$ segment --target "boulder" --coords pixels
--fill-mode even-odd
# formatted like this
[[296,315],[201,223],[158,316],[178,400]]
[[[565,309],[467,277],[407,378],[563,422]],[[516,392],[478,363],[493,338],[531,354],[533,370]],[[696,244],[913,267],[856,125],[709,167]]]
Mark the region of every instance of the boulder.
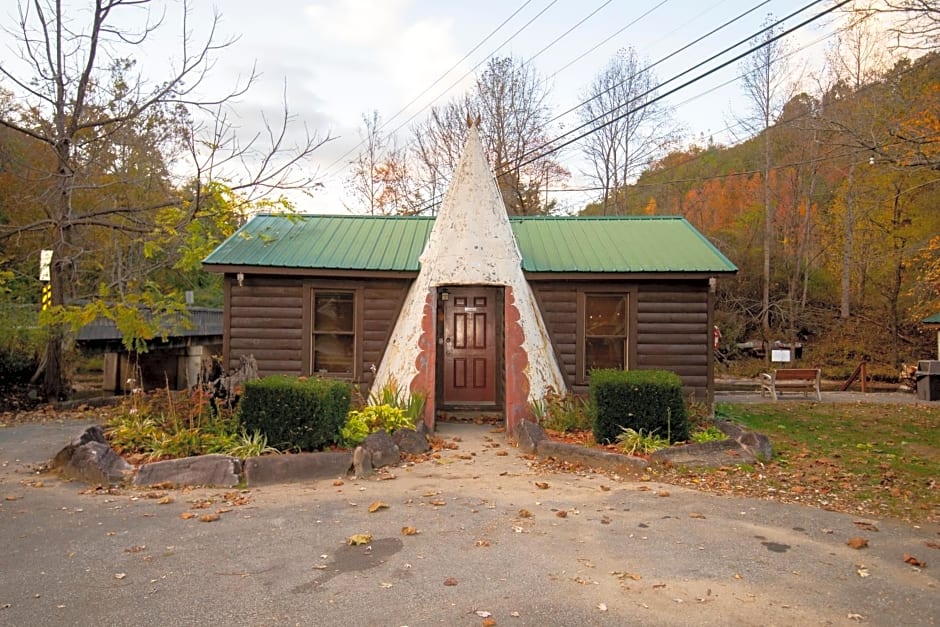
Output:
[[354,473],[356,478],[365,478],[371,475],[373,471],[371,460],[371,454],[367,449],[362,446],[357,446],[353,454],[353,463]]
[[419,455],[427,452],[430,448],[427,437],[414,429],[403,429],[396,430],[392,435],[393,442],[399,447],[401,453],[415,455]]
[[526,454],[533,454],[537,453],[539,443],[547,438],[547,436],[543,428],[535,422],[529,421],[523,421],[516,426],[513,436],[520,451]]
[[372,468],[377,468],[397,463],[400,461],[400,450],[390,435],[385,430],[380,430],[367,436],[361,445],[369,454]]
[[649,465],[647,461],[641,458],[615,453],[559,442],[546,438],[538,443],[537,452],[539,456],[551,457],[571,463],[581,464],[586,467],[615,473],[622,476],[637,476],[642,474]]
[[133,481],[135,486],[145,486],[163,484],[226,487],[233,487],[239,484],[242,462],[237,458],[223,455],[213,454],[207,455],[162,461],[141,465]]
[[730,464],[749,463],[755,461],[754,455],[735,439],[729,437],[728,439],[674,446],[653,452],[650,456],[652,462],[693,467],[712,467]]
[[98,442],[107,445],[107,441],[104,435],[103,428],[99,425],[93,425],[88,427],[72,438],[68,444],[56,454],[50,464],[50,469],[58,469],[62,468],[68,464],[77,449],[81,446],[90,442]]
[[78,446],[72,450],[67,460],[59,469],[62,476],[71,479],[79,480],[92,485],[109,485],[123,482],[133,471],[133,467],[114,452],[109,445],[103,442],[92,440]]
[[323,479],[333,479],[347,474],[353,462],[353,455],[349,452],[325,451],[293,454],[265,455],[247,459],[244,463],[244,482],[251,487],[264,485],[290,483]]
[[748,432],[738,438],[739,443],[746,449],[757,459],[761,461],[770,461],[773,456],[773,449],[771,441],[766,435],[755,432]]

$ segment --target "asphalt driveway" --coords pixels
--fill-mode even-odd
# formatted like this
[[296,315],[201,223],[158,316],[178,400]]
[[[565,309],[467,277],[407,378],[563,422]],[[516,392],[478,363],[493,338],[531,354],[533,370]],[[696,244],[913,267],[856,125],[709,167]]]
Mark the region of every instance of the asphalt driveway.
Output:
[[[97,491],[34,472],[33,465],[48,459],[85,425],[73,423],[0,427],[0,625],[176,625],[206,623],[233,625],[481,625],[493,620],[498,625],[751,625],[832,624],[933,625],[940,619],[940,530],[752,499],[718,497],[655,482],[625,481],[595,473],[557,474],[542,470],[486,426],[441,424],[438,433],[457,447],[429,461],[402,466],[370,480],[341,479],[239,491],[210,489]],[[348,546],[348,538],[356,533],[372,535],[364,545]],[[854,550],[845,543],[854,536],[868,540],[868,547]],[[907,556],[928,564],[923,568],[904,561]]]

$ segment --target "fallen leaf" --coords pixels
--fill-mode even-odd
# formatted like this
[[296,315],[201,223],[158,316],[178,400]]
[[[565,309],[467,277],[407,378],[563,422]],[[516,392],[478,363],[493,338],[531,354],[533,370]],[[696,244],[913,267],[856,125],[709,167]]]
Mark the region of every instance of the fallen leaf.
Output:
[[418,531],[415,527],[409,526],[405,526],[401,528],[401,534],[405,536],[410,536],[417,535]]
[[597,605],[597,609],[602,612],[604,612],[608,611],[608,609],[605,603],[601,603]]
[[513,611],[509,613],[511,617],[519,617],[521,616],[519,612],[517,611]]
[[487,618],[491,616],[492,616],[491,612],[483,610],[478,610],[474,613],[478,616],[482,618]]
[[665,490],[663,490],[658,493],[659,498],[660,497],[669,497],[671,493]]
[[495,454],[497,456],[508,456],[508,451],[504,450],[501,449],[501,450],[496,451]]
[[427,491],[422,495],[427,498],[439,495],[441,493],[438,491]]
[[168,495],[161,498],[157,503],[161,505],[165,504],[169,504],[173,503],[175,499],[172,496]]
[[797,485],[799,486],[793,486],[790,490],[791,493],[798,494],[802,494],[806,492],[806,487]]
[[491,617],[487,617],[481,622],[482,627],[493,627],[497,624],[496,620]]
[[184,512],[180,514],[180,518],[187,520],[194,518],[197,516],[195,513],[189,512]]
[[534,482],[534,483],[537,488],[544,490],[548,489],[550,486],[547,482],[539,481]]
[[336,487],[338,487],[344,485],[344,481],[337,479],[338,480],[334,480],[332,485]]
[[128,547],[124,549],[124,552],[131,553],[136,553],[144,551],[147,547],[144,545],[136,545],[134,546]]
[[638,574],[620,571],[613,571],[611,574],[615,576],[620,580],[629,579],[636,581],[642,580],[642,576]]
[[13,501],[17,500],[21,497],[17,495],[9,495],[5,496],[5,501]]
[[355,534],[351,536],[347,539],[347,544],[350,546],[357,546],[367,544],[372,541],[372,535],[367,533],[362,533],[360,534]]
[[224,514],[233,511],[232,508],[220,508],[215,512],[218,514]]
[[480,547],[487,547],[491,544],[489,540],[484,539],[480,539],[475,542],[475,546]]
[[443,583],[444,586],[456,586],[458,582],[456,578],[450,577],[446,579],[445,579]]
[[126,573],[115,573],[114,576],[115,579],[121,580],[125,578],[126,577]]
[[438,499],[430,501],[430,504],[434,506],[445,506],[446,502],[445,501],[440,499]]
[[689,518],[698,519],[704,519],[707,517],[706,516],[700,513],[696,512],[690,512],[688,515]]
[[666,584],[664,583],[660,583],[658,584],[654,584],[652,587],[652,588],[657,589],[661,589],[666,587]]
[[532,517],[532,513],[529,510],[525,509],[520,509],[518,512],[518,516],[521,518],[528,518]]
[[380,585],[381,588],[385,589],[392,588],[393,586],[393,584],[388,582],[381,582]]
[[850,547],[857,550],[867,547],[869,543],[866,538],[858,537],[852,537],[845,543]]
[[870,576],[870,574],[866,566],[859,566],[857,569],[857,573],[859,577],[865,578]]
[[652,489],[648,486],[642,485],[636,488],[637,491],[649,491]]
[[879,530],[875,524],[865,521],[858,520],[853,523],[859,528],[868,531],[874,532],[878,532]]
[[913,566],[921,568],[926,568],[926,563],[919,560],[915,557],[911,555],[905,553],[903,557],[904,562]]
[[605,485],[601,484],[603,485],[599,485],[599,489],[602,491],[606,492],[611,490],[611,488],[609,486]]
[[385,509],[389,507],[386,503],[379,501],[375,501],[369,505],[368,509],[369,513],[374,513],[382,509]]
[[220,520],[220,515],[216,513],[209,513],[199,517],[199,521],[207,523],[216,521]]
[[736,573],[734,575],[734,579],[738,580],[742,580],[743,578],[742,574]]
[[929,548],[936,549],[940,549],[940,543],[936,542],[929,541],[925,541],[925,545]]
[[849,620],[863,621],[865,617],[863,615],[855,613],[850,613],[846,615]]
[[558,510],[555,515],[560,518],[566,518],[568,514],[566,510]]

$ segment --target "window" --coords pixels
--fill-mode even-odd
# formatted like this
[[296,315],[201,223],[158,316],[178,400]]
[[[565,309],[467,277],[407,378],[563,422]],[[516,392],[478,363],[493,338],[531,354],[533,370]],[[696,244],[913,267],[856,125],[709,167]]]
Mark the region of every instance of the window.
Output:
[[316,290],[313,294],[313,320],[312,373],[322,375],[340,375],[352,377],[355,371],[355,330],[356,326],[355,307],[355,293],[350,291],[336,291]]
[[584,294],[583,370],[581,374],[584,381],[588,379],[591,370],[601,368],[625,369],[627,364],[627,296],[622,294]]

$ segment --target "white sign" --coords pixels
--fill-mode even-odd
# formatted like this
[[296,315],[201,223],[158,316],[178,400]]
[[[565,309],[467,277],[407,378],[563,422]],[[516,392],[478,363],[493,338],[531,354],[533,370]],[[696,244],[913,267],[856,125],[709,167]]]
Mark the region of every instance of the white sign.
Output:
[[791,351],[788,349],[772,349],[772,362],[787,362],[791,361],[790,354],[791,356]]
[[50,268],[53,254],[52,250],[43,249],[45,250],[41,250],[40,261],[39,280],[47,282],[51,281]]

